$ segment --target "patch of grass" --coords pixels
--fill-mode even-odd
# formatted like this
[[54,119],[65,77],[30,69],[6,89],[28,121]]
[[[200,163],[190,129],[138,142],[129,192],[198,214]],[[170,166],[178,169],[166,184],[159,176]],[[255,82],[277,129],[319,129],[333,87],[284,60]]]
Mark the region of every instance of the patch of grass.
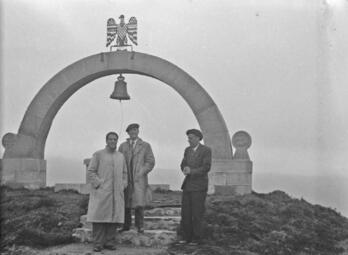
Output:
[[1,241],[0,246],[1,250],[13,245],[26,245],[34,247],[42,247],[67,243],[72,242],[72,230],[79,226],[80,216],[87,212],[88,199],[88,195],[82,195],[75,192],[67,191],[55,193],[53,188],[46,188],[38,190],[18,189],[13,189],[3,186],[0,187],[1,197],[1,202],[0,206],[1,212],[0,222],[1,226]]
[[[296,254],[307,255],[311,254],[322,255],[337,255],[343,250],[337,246],[341,240],[348,239],[348,220],[332,209],[317,205],[313,205],[302,199],[294,199],[281,191],[275,191],[267,194],[254,193],[242,196],[221,196],[213,195],[207,197],[204,230],[205,244],[198,247],[180,246],[170,247],[168,251],[177,254],[213,254],[220,255],[225,254],[254,255],[258,254],[269,255],[291,255]],[[0,204],[1,214],[0,220],[1,226],[1,249],[14,245],[26,245],[34,247],[41,247],[69,243],[73,241],[71,237],[72,229],[79,226],[80,216],[87,213],[88,201],[88,195],[81,195],[74,191],[63,191],[55,193],[51,187],[39,190],[15,189],[0,186],[1,198]],[[179,205],[182,193],[178,190],[168,192],[153,192],[153,198],[152,207]]]
[[[254,193],[242,196],[208,196],[207,200],[204,231],[205,243],[201,248],[200,254],[209,254],[210,247],[220,247],[214,251],[217,254],[247,254],[282,255],[304,254],[331,255],[339,254],[343,250],[338,247],[339,242],[348,238],[348,219],[342,216],[334,210],[317,205],[313,205],[302,199],[293,199],[285,193],[281,191],[275,191],[267,194],[260,194]],[[185,252],[185,254],[191,254],[187,247],[171,247],[176,253]]]

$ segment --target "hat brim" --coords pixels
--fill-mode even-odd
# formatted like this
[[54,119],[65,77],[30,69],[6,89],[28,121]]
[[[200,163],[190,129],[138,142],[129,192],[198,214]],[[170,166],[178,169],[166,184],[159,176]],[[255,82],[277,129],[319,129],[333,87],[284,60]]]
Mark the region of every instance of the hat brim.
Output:
[[132,124],[128,126],[126,130],[126,132],[128,132],[132,129],[136,129],[134,128],[139,129],[139,125],[137,124]]

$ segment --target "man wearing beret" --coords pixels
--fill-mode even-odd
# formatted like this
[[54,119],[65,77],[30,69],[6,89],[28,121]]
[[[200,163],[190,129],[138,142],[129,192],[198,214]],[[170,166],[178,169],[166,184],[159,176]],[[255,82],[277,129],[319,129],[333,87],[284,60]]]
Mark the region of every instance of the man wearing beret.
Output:
[[132,223],[131,210],[135,209],[135,225],[140,233],[144,233],[144,207],[150,202],[151,196],[151,190],[148,184],[148,173],[154,168],[155,160],[150,144],[144,141],[138,137],[139,131],[139,124],[133,123],[128,126],[126,130],[130,138],[119,146],[119,151],[122,152],[126,160],[128,172],[128,185],[125,191],[125,220],[123,228],[121,231],[126,231],[130,229]]
[[211,167],[211,149],[207,146],[201,144],[200,141],[204,138],[200,130],[195,129],[191,129],[186,132],[190,146],[185,149],[184,156],[181,165],[181,169],[185,176],[182,186],[183,194],[182,193],[181,229],[183,240],[179,243],[184,243],[185,242],[192,245],[197,245],[200,243],[202,236],[202,221],[205,208],[205,201],[208,188],[208,173]]

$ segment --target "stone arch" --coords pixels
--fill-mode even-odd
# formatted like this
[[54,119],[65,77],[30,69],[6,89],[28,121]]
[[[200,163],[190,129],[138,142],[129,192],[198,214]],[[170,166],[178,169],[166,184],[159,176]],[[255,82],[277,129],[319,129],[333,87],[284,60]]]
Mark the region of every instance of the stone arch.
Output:
[[188,104],[192,110],[197,120],[204,135],[204,143],[213,149],[213,159],[218,160],[232,160],[232,148],[230,136],[224,120],[218,108],[215,103],[209,95],[196,80],[183,70],[171,63],[163,59],[143,53],[122,51],[113,52],[101,53],[84,58],[68,66],[51,78],[41,89],[34,98],[27,109],[17,134],[8,134],[4,136],[3,141],[5,148],[4,158],[13,159],[44,159],[45,144],[53,119],[61,107],[74,93],[85,85],[101,77],[109,75],[121,73],[125,74],[130,73],[138,74],[152,77],[161,81],[170,86],[180,94]]

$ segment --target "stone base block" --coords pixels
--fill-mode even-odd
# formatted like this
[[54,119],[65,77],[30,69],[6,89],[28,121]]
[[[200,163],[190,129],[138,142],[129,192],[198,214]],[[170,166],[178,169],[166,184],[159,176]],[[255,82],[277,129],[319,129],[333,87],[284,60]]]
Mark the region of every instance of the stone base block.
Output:
[[226,193],[234,194],[238,194],[242,195],[251,193],[252,189],[252,162],[249,160],[214,160],[212,163],[212,168],[209,174],[209,182],[208,193],[211,194],[217,192],[220,194],[228,194]]
[[229,195],[233,194],[238,195],[248,194],[251,193],[251,187],[249,186],[230,185],[215,185],[214,189],[214,194],[221,195]]
[[18,187],[22,187],[30,189],[38,189],[46,186],[46,160],[41,159],[25,158],[5,158],[1,160],[2,169],[1,170],[1,184],[6,185]]

